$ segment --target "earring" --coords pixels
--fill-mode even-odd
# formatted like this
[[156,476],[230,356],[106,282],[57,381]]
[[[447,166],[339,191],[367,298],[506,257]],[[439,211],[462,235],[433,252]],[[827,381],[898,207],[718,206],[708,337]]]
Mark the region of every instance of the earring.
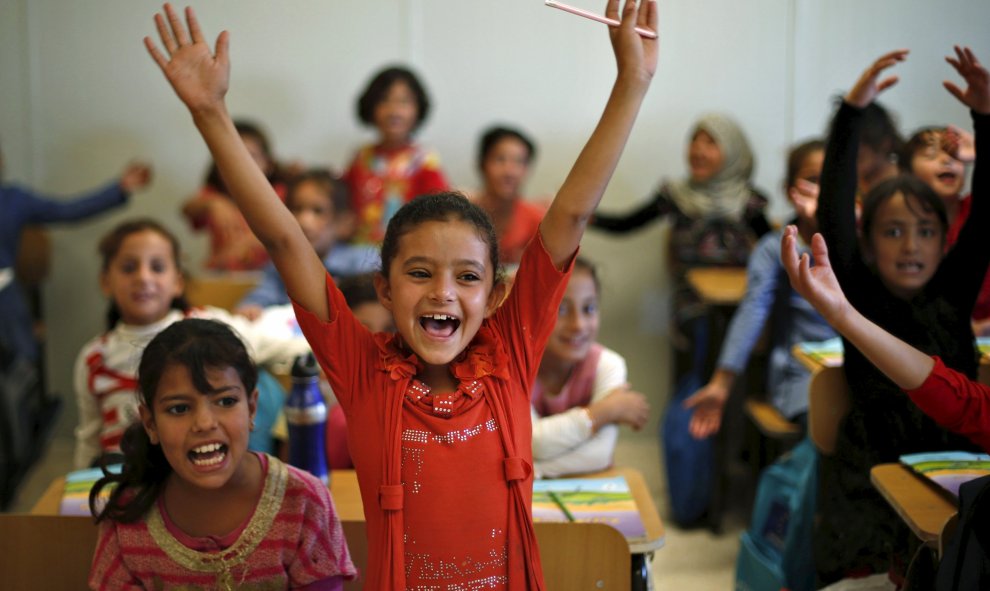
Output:
[[250,430],[253,432],[255,429],[255,420],[253,419],[251,419],[250,426]]

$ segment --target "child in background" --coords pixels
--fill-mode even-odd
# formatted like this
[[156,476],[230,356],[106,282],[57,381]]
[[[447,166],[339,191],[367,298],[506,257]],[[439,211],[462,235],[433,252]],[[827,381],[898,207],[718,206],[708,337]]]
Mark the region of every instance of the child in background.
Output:
[[[374,273],[341,279],[337,284],[342,296],[358,322],[372,333],[395,333],[395,328],[391,313],[379,301],[374,285]],[[326,429],[326,452],[329,470],[355,468],[348,447],[346,417],[342,407],[338,404],[333,404],[328,412]]]
[[[84,345],[77,359],[74,372],[79,424],[76,430],[75,464],[77,468],[87,467],[97,462],[104,454],[117,454],[125,429],[137,418],[136,373],[141,355],[148,342],[164,328],[181,319],[190,317],[216,319],[231,325],[245,338],[259,363],[290,363],[295,356],[308,352],[308,347],[304,339],[275,338],[257,329],[248,321],[217,308],[190,308],[182,296],[184,287],[179,242],[169,231],[153,220],[140,219],[122,223],[105,236],[98,245],[103,261],[100,279],[101,288],[110,301],[107,331]],[[267,376],[268,385],[263,389],[259,430],[253,436],[253,447],[262,451],[270,450],[272,445],[269,431],[283,402],[284,393],[271,376]]]
[[[972,195],[961,195],[965,179],[965,164],[971,163],[975,157],[971,135],[954,128],[926,127],[919,130],[905,143],[901,163],[903,171],[912,173],[932,188],[945,204],[949,227],[946,239],[946,250],[952,248],[958,238],[959,233],[969,215],[972,204]],[[983,285],[973,310],[974,333],[980,336],[990,335],[990,273],[984,279]]]
[[812,265],[808,253],[797,253],[797,229],[790,225],[784,232],[781,259],[793,287],[872,363],[909,396],[914,403],[942,427],[966,437],[990,453],[990,386],[973,381],[961,373],[949,368],[936,356],[931,356],[906,343],[863,316],[846,298],[829,262],[826,243],[819,233],[814,236],[811,246]]
[[[329,491],[319,479],[271,456],[249,451],[247,439],[257,411],[256,369],[244,345],[226,324],[205,319],[187,319],[174,323],[157,334],[144,350],[138,370],[141,421],[129,426],[122,442],[124,462],[121,474],[106,473],[90,492],[90,506],[100,530],[89,579],[90,589],[307,589],[342,590],[344,581],[356,575]],[[101,489],[113,487],[105,507],[96,506]]]
[[[685,407],[694,409],[690,429],[693,436],[703,438],[718,432],[726,402],[738,377],[745,369],[750,355],[766,324],[770,321],[770,345],[767,381],[770,402],[788,419],[806,427],[810,373],[790,352],[795,344],[810,341],[822,341],[835,336],[834,330],[788,285],[780,259],[781,232],[772,232],[763,237],[754,249],[747,266],[746,294],[733,316],[722,345],[715,372],[704,386],[684,402]],[[817,229],[818,185],[824,153],[824,142],[812,140],[793,147],[788,157],[785,192],[796,213],[796,224],[804,251]]]
[[585,259],[578,257],[559,308],[556,323],[547,343],[531,393],[532,406],[534,471],[537,478],[598,471],[611,466],[619,425],[625,423],[638,431],[648,419],[649,406],[643,394],[629,390],[625,360],[617,353],[596,343],[600,323],[599,308],[600,285],[595,267]]
[[[907,57],[906,49],[884,54],[866,70],[846,96],[835,117],[827,146],[817,218],[830,255],[831,266],[849,301],[871,321],[928,354],[939,355],[946,365],[975,379],[978,364],[970,318],[990,257],[983,232],[990,220],[990,202],[987,198],[986,163],[978,157],[973,179],[973,209],[953,249],[944,251],[947,222],[943,201],[926,185],[910,174],[891,178],[873,187],[863,200],[860,240],[855,221],[857,141],[862,111],[880,92],[897,82],[896,76],[880,79],[881,73]],[[899,391],[851,342],[845,341],[844,370],[850,389],[850,411],[839,426],[835,455],[821,457],[818,502],[820,520],[816,523],[815,556],[820,583],[825,584],[846,576],[883,572],[902,573],[908,557],[911,534],[870,483],[869,469],[876,464],[897,461],[901,454],[971,448],[966,439],[950,434],[899,395]],[[990,140],[990,82],[986,71],[968,49],[956,49],[956,57],[946,59],[969,85],[964,92],[948,81],[945,86],[972,112],[977,146]]]
[[[620,26],[608,29],[619,71],[601,119],[544,218],[538,236],[524,253],[513,289],[500,307],[504,289],[497,281],[498,245],[488,216],[459,194],[428,195],[410,201],[391,218],[383,245],[381,274],[375,280],[380,302],[393,313],[397,335],[371,334],[354,316],[290,213],[284,208],[236,136],[224,103],[229,77],[228,32],[221,33],[213,54],[191,10],[186,10],[187,29],[168,3],[155,21],[167,56],[146,37],[148,50],[190,113],[232,187],[235,200],[268,249],[295,305],[297,317],[349,421],[348,437],[362,494],[368,542],[367,589],[384,590],[428,587],[533,590],[544,588],[532,517],[531,433],[529,392],[583,232],[611,177],[656,67],[658,41],[639,36],[635,26],[656,30],[656,3],[626,1]],[[605,16],[619,20],[619,0],[609,0]],[[438,568],[442,565],[471,565],[467,568]]]
[[358,118],[363,124],[374,127],[378,135],[377,141],[359,149],[344,176],[350,187],[353,207],[357,217],[357,226],[354,238],[356,242],[380,244],[384,236],[387,223],[401,205],[417,196],[445,190],[448,184],[441,169],[438,155],[413,142],[413,135],[429,114],[430,104],[425,88],[413,72],[403,67],[389,67],[377,73],[368,84],[357,104]]
[[597,211],[591,222],[592,227],[612,233],[627,233],[659,219],[670,218],[672,223],[668,253],[672,264],[673,288],[673,333],[675,382],[691,372],[701,372],[704,368],[694,367],[691,344],[705,337],[707,308],[687,283],[685,275],[690,268],[702,266],[745,267],[753,244],[771,228],[764,214],[768,199],[751,185],[754,160],[749,144],[741,128],[728,115],[710,114],[700,118],[692,129],[686,155],[689,173],[687,178],[674,182],[664,182],[651,199],[630,213],[614,216]]
[[[23,229],[27,225],[74,221],[88,218],[125,203],[131,194],[146,187],[151,179],[151,167],[144,163],[136,162],[126,166],[120,177],[95,191],[68,199],[53,198],[16,185],[0,183],[0,283],[0,351],[22,356],[33,363],[38,357],[38,345],[33,332],[31,312],[23,291],[15,276],[14,267]],[[0,152],[0,181],[2,181],[3,159]]]
[[[208,232],[210,241],[208,257],[204,265],[206,269],[216,271],[249,271],[260,270],[269,259],[264,247],[253,234],[235,204],[231,201],[228,190],[214,162],[208,171],[204,185],[198,194],[183,204],[182,212],[195,230]],[[272,153],[269,140],[257,124],[239,119],[235,124],[237,131],[252,157],[281,198],[285,196],[286,174],[281,170]]]
[[[328,170],[310,170],[293,179],[289,185],[285,202],[329,273],[337,279],[375,270],[379,261],[377,251],[374,247],[352,245],[338,241],[352,232],[354,221],[354,215],[350,208],[349,194],[345,184],[331,175]],[[265,307],[289,304],[284,284],[273,264],[269,262],[265,267],[263,276],[258,286],[242,299],[235,312],[253,320],[258,318]]]
[[483,178],[484,188],[471,199],[488,213],[493,223],[499,242],[499,247],[502,264],[513,266],[518,264],[525,247],[536,233],[547,206],[526,201],[522,195],[522,187],[528,175],[530,166],[535,157],[536,149],[534,143],[521,130],[505,127],[494,127],[485,131],[480,140],[478,158],[478,166]]

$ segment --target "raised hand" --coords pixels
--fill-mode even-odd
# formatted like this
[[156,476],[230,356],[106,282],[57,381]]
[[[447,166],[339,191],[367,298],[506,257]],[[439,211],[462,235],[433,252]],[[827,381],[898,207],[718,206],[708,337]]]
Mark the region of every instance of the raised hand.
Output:
[[218,36],[214,53],[206,42],[192,8],[187,7],[185,11],[187,26],[185,26],[171,5],[166,3],[164,7],[165,16],[156,13],[154,19],[165,53],[159,50],[150,37],[144,37],[144,43],[149,53],[159,66],[176,93],[190,111],[195,112],[221,107],[229,85],[229,34],[225,31]]
[[830,265],[827,248],[823,237],[817,233],[813,236],[811,246],[815,264],[811,267],[811,260],[807,254],[797,255],[797,226],[789,225],[785,230],[782,240],[781,261],[795,290],[811,304],[831,325],[836,326],[836,319],[840,319],[851,307],[842,290]]
[[990,74],[980,63],[971,50],[967,47],[954,46],[956,57],[945,57],[947,61],[967,83],[967,87],[964,91],[950,81],[942,82],[945,88],[962,103],[977,113],[986,114],[990,113]]
[[904,49],[893,51],[881,56],[862,73],[860,77],[844,98],[845,102],[859,108],[863,108],[872,103],[878,95],[898,82],[899,78],[895,74],[880,80],[880,76],[884,71],[898,63],[905,60],[910,51]]
[[975,161],[975,139],[972,134],[956,126],[949,124],[943,135],[943,149],[950,155],[964,163],[971,163]]
[[125,168],[120,178],[119,184],[122,190],[128,193],[132,193],[145,187],[149,184],[152,177],[152,169],[147,163],[141,162],[131,162]]
[[818,184],[802,179],[797,179],[794,185],[788,188],[788,195],[792,203],[799,218],[807,220],[814,219],[816,213],[820,188]]
[[631,74],[648,81],[653,77],[657,67],[659,38],[644,38],[635,31],[636,26],[657,32],[658,28],[658,14],[656,0],[641,0],[637,9],[636,0],[625,0],[620,19],[619,8],[620,0],[609,0],[606,7],[606,17],[622,21],[620,27],[608,27],[620,74]]

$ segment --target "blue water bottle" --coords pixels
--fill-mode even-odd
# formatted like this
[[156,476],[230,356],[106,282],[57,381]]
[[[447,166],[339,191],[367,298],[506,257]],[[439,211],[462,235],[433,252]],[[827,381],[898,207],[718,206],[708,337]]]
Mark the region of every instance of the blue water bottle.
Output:
[[309,472],[324,482],[328,482],[328,477],[325,444],[325,436],[327,409],[319,385],[319,369],[312,352],[296,358],[291,371],[292,387],[285,405],[285,412],[289,433],[289,461],[292,465]]

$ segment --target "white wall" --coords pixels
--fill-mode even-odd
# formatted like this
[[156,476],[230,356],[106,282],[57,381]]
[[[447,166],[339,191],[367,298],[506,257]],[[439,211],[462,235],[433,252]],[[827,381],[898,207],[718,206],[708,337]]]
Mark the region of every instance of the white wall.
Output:
[[[555,191],[597,119],[615,71],[603,26],[548,8],[537,0],[379,0],[375,2],[208,0],[197,6],[204,29],[212,38],[224,27],[232,32],[233,82],[229,97],[232,113],[261,120],[271,134],[280,157],[343,167],[353,149],[371,136],[356,124],[353,101],[371,72],[387,62],[409,62],[424,75],[436,107],[420,138],[440,151],[453,184],[475,187],[474,151],[478,130],[496,121],[518,124],[538,138],[540,153],[529,189],[535,195]],[[603,207],[623,210],[643,198],[661,177],[683,175],[683,147],[691,123],[702,111],[721,110],[733,113],[747,131],[758,157],[756,183],[774,197],[773,216],[782,220],[788,211],[778,192],[787,145],[822,132],[831,109],[830,97],[848,87],[873,57],[890,48],[912,47],[910,61],[897,69],[904,81],[883,98],[907,129],[932,121],[967,124],[967,115],[939,85],[952,74],[942,59],[954,42],[967,43],[990,63],[990,3],[980,0],[932,3],[921,0],[749,0],[707,0],[700,2],[668,1],[661,4],[661,66]],[[51,384],[62,393],[71,393],[70,366],[82,342],[101,330],[105,303],[96,286],[99,263],[94,248],[99,236],[125,217],[152,214],[181,236],[191,265],[196,267],[204,254],[204,238],[192,236],[178,214],[179,203],[198,187],[209,156],[188,117],[141,46],[141,37],[154,33],[151,18],[159,3],[130,0],[96,0],[84,3],[53,0],[4,0],[0,5],[0,138],[6,159],[6,177],[50,192],[67,193],[99,184],[136,156],[155,162],[155,184],[119,213],[54,232],[55,261],[46,293]],[[619,240],[590,234],[583,251],[605,266],[604,341],[629,356],[633,383],[661,399],[667,392],[666,289],[661,226]],[[574,4],[598,10],[600,1],[573,0]]]

